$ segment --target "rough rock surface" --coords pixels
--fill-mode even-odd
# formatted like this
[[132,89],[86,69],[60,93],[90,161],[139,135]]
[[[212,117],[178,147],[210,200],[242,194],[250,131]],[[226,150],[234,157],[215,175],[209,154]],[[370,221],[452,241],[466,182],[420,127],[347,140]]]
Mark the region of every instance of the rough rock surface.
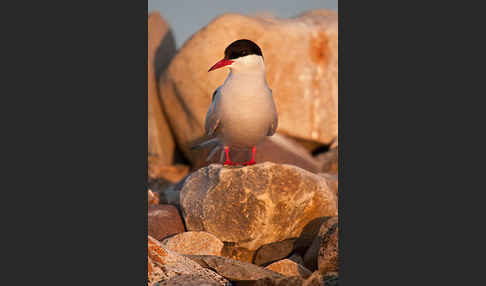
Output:
[[296,239],[288,239],[286,240],[267,244],[261,247],[256,251],[253,263],[257,265],[262,265],[282,259],[288,256],[292,252],[294,248],[294,244]]
[[[324,178],[294,166],[276,164],[268,162],[245,167],[223,167],[217,163],[198,170],[187,177],[180,194],[180,205],[187,229],[191,231],[205,231],[213,234],[225,243],[225,247],[253,252],[262,246],[271,243],[299,237],[306,226],[313,221],[322,217],[337,216],[337,198],[328,187]],[[252,262],[251,258],[243,261]]]
[[164,69],[168,66],[168,61],[175,55],[175,46],[170,28],[167,22],[162,18],[158,12],[154,12],[148,15],[148,148],[149,156],[160,164],[168,165],[172,163],[174,154],[175,143],[160,101],[158,96],[158,92],[157,77],[158,79],[157,69]]
[[221,256],[221,252],[223,247],[223,243],[215,236],[209,233],[205,232],[193,231],[184,232],[168,238],[162,241],[162,245],[166,248],[181,254],[202,255],[212,255]]
[[215,19],[189,39],[173,59],[167,71],[159,80],[163,103],[176,138],[184,153],[191,162],[199,158],[199,154],[190,151],[188,145],[204,136],[204,125],[205,115],[210,104],[213,91],[222,84],[228,73],[227,69],[223,69],[208,73],[208,68],[223,57],[225,48],[235,40],[245,38],[254,41],[261,47],[265,61],[268,84],[272,90],[279,115],[279,133],[306,140],[329,144],[337,137],[338,117],[338,75],[337,71],[338,51],[338,19],[336,11],[315,10],[290,19],[280,19],[268,17],[252,17],[236,14],[224,14]]
[[208,280],[203,277],[196,275],[188,274],[185,274],[181,275],[175,276],[167,280],[160,281],[160,282],[153,286],[217,286],[221,285],[217,282],[210,280]]
[[339,153],[338,152],[338,148],[334,148],[332,149],[331,149],[327,152],[317,155],[316,158],[320,163],[321,165],[321,172],[326,173],[337,174],[338,172],[338,168],[339,164],[338,157]]
[[240,261],[224,257],[208,255],[184,255],[188,258],[199,264],[201,266],[212,270],[231,281],[243,281],[256,280],[267,277],[276,278],[283,278],[284,276],[278,273],[253,264]]
[[307,250],[304,256],[304,266],[313,271],[317,269],[317,260],[319,249],[323,240],[325,236],[328,232],[330,228],[338,224],[338,217],[329,217],[321,224],[318,235],[315,238],[310,246]]
[[265,267],[266,269],[274,271],[282,274],[286,276],[300,276],[304,278],[305,278],[309,277],[312,273],[311,271],[307,269],[303,266],[298,264],[291,260],[287,259],[283,259],[283,260],[278,261],[271,264]]
[[338,257],[338,237],[339,228],[337,223],[330,226],[328,230],[321,240],[317,258],[318,268],[319,271],[324,274],[330,272],[339,272]]
[[326,180],[330,189],[338,196],[338,176],[337,174],[323,173],[319,173],[319,175],[325,178],[326,178]]
[[239,281],[234,283],[234,285],[239,286],[302,286],[304,282],[303,278],[299,276],[291,276],[293,277],[273,278],[267,277],[260,279],[256,280],[244,281]]
[[158,240],[161,240],[171,235],[183,232],[185,231],[184,225],[179,213],[176,207],[171,205],[150,205],[148,209],[148,234]]
[[216,273],[202,267],[193,261],[181,255],[166,249],[155,239],[148,235],[148,285],[151,286],[161,281],[165,281],[181,275],[196,275],[207,281],[215,282],[218,285],[230,286],[231,283]]
[[304,280],[301,276],[294,276],[281,278],[267,277],[256,280],[244,281],[238,281],[233,283],[233,285],[238,286],[329,286],[325,282],[324,278],[322,276],[319,272],[314,272],[310,277]]

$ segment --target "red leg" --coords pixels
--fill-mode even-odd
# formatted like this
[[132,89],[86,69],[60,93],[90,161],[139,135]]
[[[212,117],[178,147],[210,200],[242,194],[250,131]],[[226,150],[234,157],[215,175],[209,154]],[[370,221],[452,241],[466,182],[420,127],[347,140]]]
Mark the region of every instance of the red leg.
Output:
[[256,164],[255,160],[256,146],[253,146],[252,149],[252,159],[249,161],[242,164],[244,165],[251,165]]
[[229,147],[227,146],[224,147],[226,156],[226,161],[224,162],[224,166],[228,165],[232,166],[237,165],[237,163],[230,161],[229,156]]

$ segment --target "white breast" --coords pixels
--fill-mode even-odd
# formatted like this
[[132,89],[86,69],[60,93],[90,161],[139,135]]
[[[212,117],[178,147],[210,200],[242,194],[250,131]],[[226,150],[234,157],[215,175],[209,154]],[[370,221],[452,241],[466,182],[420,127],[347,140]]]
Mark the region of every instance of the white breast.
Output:
[[250,148],[263,140],[267,133],[272,119],[276,112],[270,90],[267,85],[264,76],[256,74],[242,74],[234,73],[229,75],[221,89],[221,131],[219,136],[226,145],[235,148]]

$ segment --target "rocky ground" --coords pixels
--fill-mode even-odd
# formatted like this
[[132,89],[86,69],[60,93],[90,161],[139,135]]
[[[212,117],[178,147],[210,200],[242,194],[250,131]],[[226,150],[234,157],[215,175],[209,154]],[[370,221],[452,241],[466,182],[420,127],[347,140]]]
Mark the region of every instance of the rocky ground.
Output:
[[[338,285],[338,191],[337,88],[337,15],[335,11],[313,10],[291,19],[280,19],[267,16],[252,17],[235,14],[225,14],[215,19],[191,37],[180,50],[176,50],[171,28],[158,12],[150,13],[148,21],[148,135],[149,142],[148,167],[148,285]],[[242,37],[259,43],[264,55],[268,79],[279,113],[279,126],[276,134],[257,146],[256,165],[230,167],[222,166],[217,155],[206,161],[211,148],[191,151],[189,145],[204,139],[204,121],[213,90],[223,82],[228,71],[207,72],[208,68],[222,57],[225,46]],[[250,153],[232,151],[230,155],[232,160],[247,161]]]

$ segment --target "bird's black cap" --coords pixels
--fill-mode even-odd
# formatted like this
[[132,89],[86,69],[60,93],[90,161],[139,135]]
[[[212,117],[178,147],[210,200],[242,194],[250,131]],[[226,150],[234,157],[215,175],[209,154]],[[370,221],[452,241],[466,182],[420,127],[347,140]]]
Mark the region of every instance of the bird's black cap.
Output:
[[230,44],[225,50],[225,59],[226,59],[230,60],[249,55],[258,55],[263,57],[262,52],[258,45],[251,41],[246,39],[240,39]]

